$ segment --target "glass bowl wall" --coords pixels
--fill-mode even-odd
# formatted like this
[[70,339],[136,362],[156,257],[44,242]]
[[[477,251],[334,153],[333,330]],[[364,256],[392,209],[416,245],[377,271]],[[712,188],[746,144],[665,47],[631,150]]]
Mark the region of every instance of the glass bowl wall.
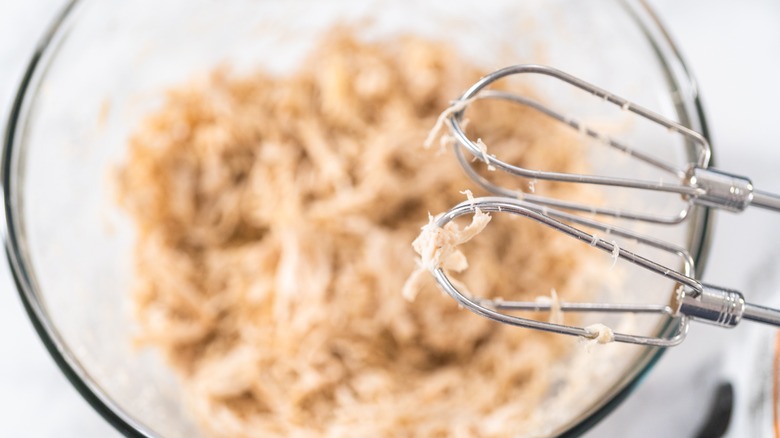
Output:
[[[133,324],[128,296],[133,280],[132,263],[133,227],[114,204],[109,173],[125,157],[127,137],[144,115],[161,103],[162,91],[226,62],[241,72],[260,68],[283,72],[293,68],[322,31],[335,22],[359,22],[370,16],[374,22],[369,31],[372,37],[409,32],[452,42],[468,60],[489,70],[515,63],[543,63],[553,65],[634,100],[707,135],[695,87],[675,49],[648,7],[641,1],[597,0],[487,1],[474,8],[472,2],[396,1],[260,1],[238,0],[103,1],[85,0],[72,2],[51,27],[31,61],[9,119],[3,152],[2,176],[6,247],[17,287],[35,327],[61,369],[82,394],[116,428],[127,435],[195,436],[199,433],[180,402],[175,378],[153,352],[133,350],[130,340]],[[661,353],[656,349],[631,350],[630,364],[602,388],[596,402],[583,407],[556,431],[577,434],[611,411]],[[688,248],[697,258],[702,254],[707,226],[706,212],[697,211],[684,226],[650,231]],[[690,153],[681,147],[672,158]]]

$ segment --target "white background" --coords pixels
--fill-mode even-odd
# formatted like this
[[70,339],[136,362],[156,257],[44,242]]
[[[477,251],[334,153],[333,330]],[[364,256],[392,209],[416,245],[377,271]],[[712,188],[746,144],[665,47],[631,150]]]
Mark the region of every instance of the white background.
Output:
[[[699,82],[712,130],[719,167],[751,176],[756,186],[768,190],[780,191],[780,21],[780,2],[773,0],[653,0],[654,5],[680,46]],[[6,264],[3,260],[0,264],[0,436],[52,437],[57,436],[109,437],[118,435],[81,398],[58,370],[35,333],[22,308]],[[712,380],[717,376],[724,351],[733,351],[744,330],[727,331],[696,325],[685,344],[670,351],[626,403],[587,436],[691,436],[708,406]],[[706,281],[743,290],[751,300],[780,303],[780,244],[779,217],[759,210],[738,215],[719,214]],[[39,35],[63,0],[0,0],[0,114],[4,123],[10,102],[24,66]]]

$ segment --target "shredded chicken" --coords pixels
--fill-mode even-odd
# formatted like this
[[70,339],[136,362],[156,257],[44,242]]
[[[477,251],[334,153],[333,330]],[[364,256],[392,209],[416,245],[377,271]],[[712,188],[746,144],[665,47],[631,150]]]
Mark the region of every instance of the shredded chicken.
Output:
[[[454,159],[419,147],[440,112],[480,74],[445,44],[408,37],[369,43],[357,41],[344,31],[333,31],[312,53],[299,71],[280,77],[261,72],[241,77],[224,68],[169,91],[163,105],[145,120],[130,139],[128,158],[119,175],[120,201],[137,226],[135,303],[139,343],[162,351],[181,379],[189,409],[208,435],[219,437],[309,436],[507,436],[530,433],[527,419],[549,392],[551,365],[566,355],[565,339],[536,332],[504,327],[462,310],[451,300],[434,293],[401,294],[405,279],[416,269],[410,246],[428,211],[444,211],[461,199],[459,191],[471,185]],[[467,244],[471,267],[453,246],[467,241],[491,219],[479,212],[468,227],[433,230],[428,224],[415,243],[423,267],[445,266],[476,292],[515,291],[509,300],[556,286],[576,299],[580,249],[575,240],[521,221],[494,220],[488,232]],[[487,108],[473,113],[474,131],[502,151],[502,158],[530,167],[578,171],[579,138],[532,111],[507,113]],[[415,291],[436,288],[429,275],[417,275]],[[502,147],[511,139],[521,139],[523,147]],[[508,265],[519,267],[511,276],[500,274]]]
[[561,303],[557,293],[556,289],[552,288],[550,292],[550,296],[540,296],[536,298],[536,302],[542,303],[550,305],[550,309],[548,321],[555,324],[564,324],[564,315],[561,307]]
[[610,266],[610,269],[614,268],[619,258],[620,254],[620,248],[618,244],[615,240],[610,241],[612,242],[613,248],[611,254],[612,262]]
[[585,330],[589,333],[594,336],[591,340],[597,343],[602,344],[609,343],[614,341],[614,334],[611,328],[603,324],[597,323],[585,327]]
[[480,150],[482,161],[487,165],[487,170],[491,171],[495,171],[496,169],[490,162],[490,157],[487,151],[487,146],[481,138],[477,138],[476,144]]
[[[468,267],[467,259],[461,250],[456,247],[467,242],[484,230],[491,218],[488,214],[482,212],[479,208],[475,208],[475,212],[469,225],[461,229],[454,222],[450,222],[443,227],[438,226],[434,217],[429,215],[429,223],[422,227],[421,232],[411,245],[420,257],[417,262],[418,267],[409,277],[403,287],[402,294],[408,301],[414,301],[421,287],[424,272],[432,272],[440,268],[451,271],[462,272]],[[473,194],[469,189],[460,193],[465,193],[468,199],[473,202]]]
[[476,96],[468,99],[455,101],[443,111],[439,115],[433,128],[429,132],[423,144],[424,148],[430,148],[433,144],[437,136],[442,135],[442,132],[445,127],[445,122],[456,113],[463,110],[469,106],[476,98]]

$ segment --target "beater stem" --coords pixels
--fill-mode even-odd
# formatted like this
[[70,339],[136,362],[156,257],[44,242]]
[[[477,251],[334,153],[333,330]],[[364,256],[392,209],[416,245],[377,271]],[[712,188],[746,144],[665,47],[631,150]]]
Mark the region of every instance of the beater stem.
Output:
[[778,212],[780,212],[780,196],[770,193],[758,190],[754,190],[753,195],[752,203],[750,204],[760,207]]
[[742,318],[751,320],[780,327],[780,311],[770,308],[758,305],[746,303]]

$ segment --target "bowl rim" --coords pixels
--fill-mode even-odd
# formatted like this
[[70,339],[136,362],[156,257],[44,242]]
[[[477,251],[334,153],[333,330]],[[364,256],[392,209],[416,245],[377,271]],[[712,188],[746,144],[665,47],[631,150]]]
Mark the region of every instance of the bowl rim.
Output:
[[[19,235],[22,225],[14,196],[18,173],[15,158],[16,149],[30,91],[34,88],[36,75],[45,69],[50,55],[82,0],[68,0],[46,29],[27,64],[11,105],[5,128],[0,156],[0,206],[4,212],[0,232],[13,280],[25,310],[44,346],[67,379],[84,399],[110,424],[120,433],[129,437],[154,437],[159,435],[127,412],[107,394],[82,366],[52,323],[29,268],[31,264],[26,254],[25,244]],[[646,37],[653,49],[667,77],[667,84],[671,90],[682,90],[676,110],[681,123],[699,132],[709,141],[710,135],[697,84],[678,48],[661,21],[646,0],[618,0]],[[580,436],[608,415],[629,396],[663,354],[664,348],[648,347],[631,370],[612,386],[613,390],[604,399],[556,432],[561,437]],[[712,231],[712,211],[700,207],[690,219],[693,223],[690,251],[695,261],[696,275],[701,277],[709,250]]]

